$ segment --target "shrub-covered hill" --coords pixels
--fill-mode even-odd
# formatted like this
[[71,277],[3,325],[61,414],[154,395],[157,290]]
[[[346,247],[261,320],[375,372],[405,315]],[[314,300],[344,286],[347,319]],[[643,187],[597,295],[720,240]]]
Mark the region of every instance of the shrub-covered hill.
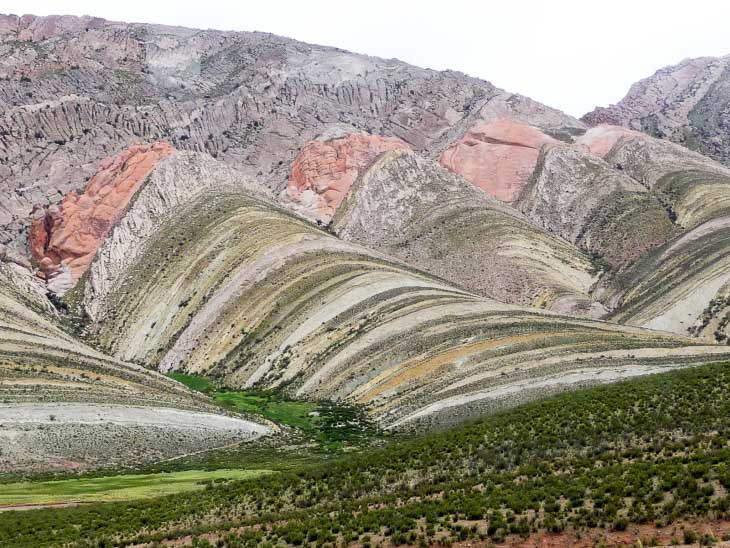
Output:
[[726,491],[730,486],[730,363],[720,363],[574,392],[521,406],[448,431],[393,443],[383,449],[358,454],[336,462],[306,467],[259,480],[230,484],[190,495],[161,498],[157,500],[0,514],[0,545],[16,546],[133,544],[178,539],[205,544],[189,535],[227,546],[375,543],[391,545],[476,539],[498,541],[560,533],[567,539],[583,538],[592,546],[607,535],[660,535],[680,541],[695,540],[708,520],[728,524],[730,501]]

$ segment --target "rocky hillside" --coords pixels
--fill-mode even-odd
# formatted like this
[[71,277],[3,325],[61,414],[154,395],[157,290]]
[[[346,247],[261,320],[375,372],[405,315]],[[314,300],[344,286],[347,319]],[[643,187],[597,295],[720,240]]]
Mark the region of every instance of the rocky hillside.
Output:
[[[566,242],[592,259],[594,276],[600,280],[587,291],[589,307],[603,317],[623,323],[702,337],[710,342],[726,342],[728,335],[727,287],[728,275],[726,230],[730,200],[730,170],[707,157],[670,142],[618,126],[603,125],[592,128],[569,143],[556,141],[532,125],[505,120],[489,124],[481,123],[441,155],[441,164],[495,196],[509,199],[510,208],[503,204],[503,211],[519,211],[537,228]],[[514,259],[498,277],[527,290],[532,283],[514,278],[525,267],[546,285],[556,276],[510,251],[510,238],[519,234],[513,227],[499,237],[492,223],[473,223],[498,242],[500,253],[480,245],[486,253],[471,265],[489,266],[488,273],[499,273],[501,254]],[[447,263],[455,273],[450,275],[432,256],[418,265],[468,287],[479,288],[467,279],[474,272],[459,259],[459,246],[450,245]],[[462,228],[447,231],[452,239],[470,234]],[[532,260],[544,261],[550,254],[533,250]],[[581,306],[564,308],[559,299],[555,309],[579,313]],[[475,206],[479,200],[463,197],[461,205]],[[567,275],[566,261],[553,269]],[[513,302],[504,294],[492,293],[498,300]],[[489,276],[481,275],[479,283],[490,286]],[[367,217],[374,218],[376,208],[370,203]],[[430,238],[431,231],[424,231],[419,238]],[[535,233],[528,238],[533,243],[539,240]],[[400,180],[395,174],[389,174],[392,182]],[[574,294],[586,291],[572,288]],[[391,234],[392,243],[400,241]]]
[[561,239],[535,226],[517,211],[463,179],[443,169],[437,163],[410,153],[392,152],[383,156],[362,173],[335,215],[331,230],[342,238],[388,254],[476,293],[502,302],[550,309],[580,316],[600,317],[606,310],[589,296],[597,279],[597,272],[587,256]]
[[653,75],[634,84],[626,96],[618,104],[607,107],[599,107],[582,118],[588,125],[607,124],[620,125],[673,141],[706,155],[726,165],[730,164],[730,56],[687,59],[676,65],[660,69]]
[[[92,18],[2,16],[0,28],[0,259],[28,295],[7,301],[17,310],[20,300],[53,329],[54,346],[78,353],[69,367],[91,360],[146,379],[130,389],[110,373],[106,385],[88,374],[59,393],[50,382],[26,399],[70,404],[88,393],[102,401],[203,409],[209,403],[194,398],[152,370],[202,373],[230,387],[274,388],[296,397],[362,404],[383,427],[402,428],[448,423],[548,393],[724,358],[730,317],[727,241],[730,170],[677,144],[613,124],[591,128],[560,112],[463,74],[434,71],[258,33],[219,32],[110,22]],[[17,375],[14,362],[0,380]]]
[[[640,258],[628,268],[601,281],[607,290],[599,289],[599,296],[613,311],[610,317],[620,322],[704,337],[708,340],[724,343],[727,339],[730,316],[727,309],[727,289],[725,285],[730,279],[728,228],[730,200],[730,169],[672,143],[639,134],[629,134],[619,138],[605,158],[608,164],[621,166],[624,173],[640,183],[665,206],[675,227],[675,235]],[[622,132],[614,130],[614,138]]]
[[[89,327],[100,346],[119,358],[144,363],[162,370],[201,373],[223,380],[228,386],[278,388],[298,397],[341,400],[362,404],[383,427],[406,427],[453,422],[501,406],[575,386],[593,384],[719,358],[730,354],[724,346],[695,346],[691,340],[613,324],[571,318],[505,304],[476,295],[417,270],[403,262],[337,238],[276,205],[269,197],[205,154],[177,152],[158,164],[126,213],[103,244],[85,276],[66,298],[74,301],[93,319]],[[409,153],[390,152],[353,185],[359,199],[388,162],[432,174],[436,164],[420,165]],[[494,213],[483,207],[485,219],[500,212],[493,206]]]
[[301,147],[334,124],[401,140],[415,150],[434,156],[478,121],[509,117],[529,122],[558,137],[582,130],[584,124],[562,113],[460,73],[425,70],[394,60],[385,60],[307,44],[263,33],[207,31],[64,17],[19,17],[0,15],[0,190],[7,198],[0,202],[0,241],[22,249],[33,208],[59,203],[69,192],[81,190],[103,160],[136,143],[163,140],[178,149],[205,152],[241,170],[262,185],[279,191],[286,185],[292,160]]
[[51,320],[59,318],[38,282],[28,277],[25,270],[14,263],[0,260],[0,425],[3,447],[0,457],[0,472],[23,470],[64,470],[103,466],[138,464],[257,437],[267,432],[267,427],[220,414],[210,402],[162,375],[139,366],[115,359],[80,342],[63,331]]

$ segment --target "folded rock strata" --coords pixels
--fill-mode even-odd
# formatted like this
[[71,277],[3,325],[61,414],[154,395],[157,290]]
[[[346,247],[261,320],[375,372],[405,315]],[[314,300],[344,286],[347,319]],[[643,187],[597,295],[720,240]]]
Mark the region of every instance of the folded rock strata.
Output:
[[[565,389],[730,356],[727,347],[697,345],[689,339],[615,324],[566,317],[494,301],[457,287],[389,257],[335,237],[243,187],[230,186],[223,192],[193,174],[207,172],[194,166],[211,161],[203,156],[177,153],[162,161],[92,263],[83,297],[83,305],[93,313],[95,338],[113,355],[170,371],[185,371],[216,376],[232,386],[276,387],[298,397],[349,401],[365,405],[371,415],[386,427],[407,428],[461,420],[487,410]],[[136,222],[156,210],[155,224],[134,237]],[[179,173],[188,173],[184,188],[198,187],[202,192],[179,195]],[[383,160],[392,156],[412,163],[407,153],[392,150]],[[130,258],[117,264],[112,257]]]
[[30,227],[29,244],[33,257],[40,268],[39,276],[47,280],[50,289],[56,293],[63,294],[74,286],[87,270],[97,251],[114,225],[122,216],[126,208],[150,172],[160,160],[175,151],[170,145],[161,142],[148,145],[133,146],[119,154],[104,160],[96,174],[90,180],[82,194],[69,193],[59,206],[50,206],[38,215]]
[[409,146],[399,139],[363,134],[345,134],[347,135],[326,140],[312,140],[304,146],[292,164],[291,173],[287,187],[281,194],[281,202],[301,214],[319,223],[327,225],[357,177],[370,163],[382,153],[391,150],[410,150]]

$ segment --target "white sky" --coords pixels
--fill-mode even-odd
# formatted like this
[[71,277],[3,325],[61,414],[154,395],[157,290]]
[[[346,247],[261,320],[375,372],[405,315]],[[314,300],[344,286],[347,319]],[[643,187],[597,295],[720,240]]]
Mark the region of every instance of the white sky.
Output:
[[389,58],[393,57],[424,67],[459,70],[579,116],[599,105],[614,103],[623,97],[631,84],[660,68],[688,57],[730,55],[730,3],[725,0],[529,0],[496,2],[488,0],[253,0],[198,0],[191,2],[180,0],[0,0],[0,13],[11,13],[95,15],[118,21],[161,23],[199,28],[267,31],[312,43],[335,46],[352,51]]

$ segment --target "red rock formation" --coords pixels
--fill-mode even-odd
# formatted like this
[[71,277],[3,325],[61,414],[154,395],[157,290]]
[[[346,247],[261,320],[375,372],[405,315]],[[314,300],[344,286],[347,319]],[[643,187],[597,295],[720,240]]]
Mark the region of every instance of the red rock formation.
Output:
[[510,203],[516,200],[534,170],[542,145],[559,145],[560,142],[546,135],[536,128],[513,120],[503,119],[491,123],[479,122],[459,140],[451,144],[441,155],[440,162],[442,166],[460,175],[496,198]]
[[97,172],[90,180],[83,194],[69,193],[59,206],[50,206],[35,219],[30,227],[29,242],[31,252],[40,269],[39,275],[49,281],[63,272],[70,273],[71,285],[75,284],[88,268],[94,256],[113,226],[123,214],[128,204],[147,176],[159,161],[175,151],[168,143],[158,142],[148,145],[136,145],[114,156],[103,160]]
[[577,139],[576,143],[587,148],[589,152],[602,158],[606,157],[617,142],[622,138],[626,137],[643,136],[641,133],[622,127],[611,125],[602,124],[588,130],[584,135]]
[[392,150],[411,150],[401,139],[354,133],[325,141],[315,140],[307,143],[302,149],[292,165],[291,175],[287,187],[282,194],[282,200],[295,210],[312,219],[327,224],[340,204],[346,196],[349,189],[361,171],[365,169],[381,153]]

